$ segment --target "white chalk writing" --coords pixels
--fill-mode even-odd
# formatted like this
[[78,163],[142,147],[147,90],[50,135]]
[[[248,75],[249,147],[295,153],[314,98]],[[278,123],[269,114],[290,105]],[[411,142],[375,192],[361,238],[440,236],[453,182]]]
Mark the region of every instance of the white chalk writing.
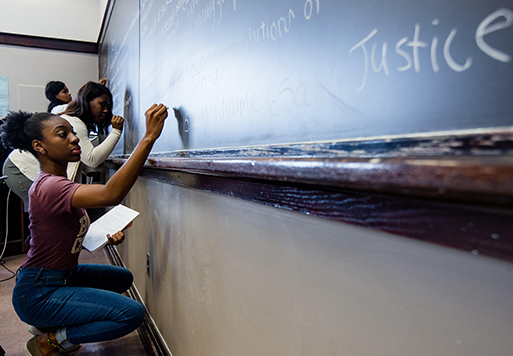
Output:
[[[490,57],[498,61],[506,63],[511,61],[511,56],[489,45],[485,40],[485,36],[507,28],[513,25],[513,11],[504,8],[496,11],[489,15],[478,25],[475,35],[475,40],[479,49]],[[384,41],[381,46],[381,57],[378,66],[376,62],[378,42],[373,42],[370,55],[368,47],[375,39],[379,33],[379,29],[373,29],[368,35],[354,45],[348,52],[353,56],[358,49],[363,57],[363,67],[362,80],[359,86],[354,85],[355,91],[361,91],[366,86],[371,68],[376,73],[382,71],[386,76],[390,75],[388,60],[388,42]],[[404,37],[397,41],[395,47],[395,53],[402,57],[406,63],[396,68],[399,73],[413,68],[416,73],[420,73],[422,68],[420,51],[428,46],[427,42],[421,40],[421,24],[417,23],[414,27],[412,39]],[[457,40],[458,28],[453,28],[447,36],[444,42],[442,54],[448,68],[455,72],[463,72],[469,70],[473,63],[473,57],[469,56],[463,59],[455,59],[451,50],[453,42]],[[434,73],[438,73],[441,69],[437,57],[439,37],[434,35],[429,46],[431,67]],[[431,24],[436,27],[441,21],[435,18]],[[406,51],[405,46],[410,47],[411,51]]]

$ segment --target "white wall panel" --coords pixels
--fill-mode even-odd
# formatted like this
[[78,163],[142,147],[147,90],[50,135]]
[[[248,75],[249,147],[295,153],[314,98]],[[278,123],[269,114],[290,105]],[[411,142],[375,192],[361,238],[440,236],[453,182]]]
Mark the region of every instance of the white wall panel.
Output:
[[64,81],[75,98],[79,88],[89,80],[98,81],[98,56],[93,54],[87,54],[19,47],[15,46],[0,45],[0,75],[8,75],[9,83],[9,110],[46,111],[49,101],[45,98],[44,88],[49,81],[55,80]]

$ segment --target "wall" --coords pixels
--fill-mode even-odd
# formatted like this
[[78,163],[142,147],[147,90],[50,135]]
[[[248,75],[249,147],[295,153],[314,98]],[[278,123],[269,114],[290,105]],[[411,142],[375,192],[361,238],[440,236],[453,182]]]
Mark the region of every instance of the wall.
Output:
[[98,80],[98,55],[38,49],[4,45],[0,45],[0,75],[5,75],[9,77],[9,110],[23,110],[31,112],[47,110],[49,102],[44,93],[44,89],[47,83],[52,80],[64,81],[74,97],[77,93],[79,88],[89,80]]
[[[290,355],[427,356],[440,355],[455,356],[510,355],[512,347],[513,305],[510,300],[513,289],[513,264],[418,241],[260,205],[233,198],[169,185],[140,177],[124,203],[143,213],[127,232],[127,240],[117,248],[128,267],[134,273],[136,286],[174,356],[219,355]],[[146,253],[150,254],[150,276],[146,272]]]
[[[115,110],[131,119],[117,153],[130,153],[144,129],[143,113],[151,103],[161,101],[183,114],[169,117],[162,135],[152,152],[169,152],[194,160],[193,149],[330,140],[364,136],[511,126],[509,89],[512,61],[500,62],[480,50],[475,40],[476,30],[490,14],[506,6],[503,0],[483,2],[462,12],[464,1],[444,2],[396,1],[392,4],[372,1],[189,1],[129,0],[116,2],[100,51],[100,72],[112,78]],[[513,306],[509,299],[513,291],[513,265],[508,262],[398,236],[202,191],[173,185],[140,176],[124,203],[141,212],[118,250],[125,264],[134,274],[136,286],[173,356],[220,355],[356,355],[361,356],[510,355]],[[288,18],[294,26],[277,41],[272,40],[273,26],[291,11],[296,15]],[[502,36],[493,45],[509,53],[511,23],[501,18]],[[393,223],[408,219],[405,229],[425,214],[405,210]],[[199,181],[199,175],[174,172],[178,181]],[[475,62],[463,71],[447,58],[455,58],[462,67],[471,55]],[[442,53],[450,35],[455,37],[450,56]],[[394,49],[401,42],[408,54],[409,62]],[[430,221],[442,230],[444,222],[434,218],[425,224],[428,235]],[[205,163],[215,175],[216,157]],[[358,87],[367,68],[368,80],[364,88]],[[384,69],[384,58],[391,58],[389,75]],[[450,225],[464,232],[472,223],[467,226]],[[362,217],[371,227],[373,216]],[[359,118],[358,109],[371,114]],[[226,181],[227,195],[234,181]],[[368,209],[382,209],[362,201]],[[421,60],[417,71],[412,58]],[[263,34],[258,43],[253,40],[258,33]],[[356,204],[343,209],[359,210]],[[367,38],[365,51],[360,43]],[[150,273],[146,272],[149,253]]]
[[83,1],[55,0],[51,1],[29,0],[1,0],[0,25],[0,32],[12,33],[17,34],[91,42],[97,42],[102,22],[107,0],[87,0]]

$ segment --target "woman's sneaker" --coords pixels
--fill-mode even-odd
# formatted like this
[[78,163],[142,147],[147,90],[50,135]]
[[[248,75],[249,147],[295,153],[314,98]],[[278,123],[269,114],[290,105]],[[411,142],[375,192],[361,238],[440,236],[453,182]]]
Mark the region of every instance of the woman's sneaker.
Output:
[[[35,336],[40,335],[41,335],[48,332],[55,331],[55,328],[37,328],[34,326],[30,326],[28,332]],[[66,348],[60,348],[59,351],[61,353],[70,353],[76,351],[80,348],[80,344],[79,344]]]
[[[24,355],[27,356],[41,356],[43,355],[39,345],[39,343],[37,339],[37,336],[33,336],[32,338],[27,341],[24,347]],[[61,354],[59,351],[55,350],[54,351],[50,356],[60,356]]]

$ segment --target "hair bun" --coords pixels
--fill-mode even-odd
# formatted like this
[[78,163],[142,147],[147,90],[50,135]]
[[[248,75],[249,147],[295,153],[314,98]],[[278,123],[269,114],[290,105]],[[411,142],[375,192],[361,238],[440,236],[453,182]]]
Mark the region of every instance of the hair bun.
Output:
[[28,140],[27,136],[25,132],[25,124],[28,119],[34,115],[28,112],[18,111],[10,111],[6,117],[4,118],[0,127],[0,139],[2,144],[5,148],[16,149],[26,149],[28,144]]

